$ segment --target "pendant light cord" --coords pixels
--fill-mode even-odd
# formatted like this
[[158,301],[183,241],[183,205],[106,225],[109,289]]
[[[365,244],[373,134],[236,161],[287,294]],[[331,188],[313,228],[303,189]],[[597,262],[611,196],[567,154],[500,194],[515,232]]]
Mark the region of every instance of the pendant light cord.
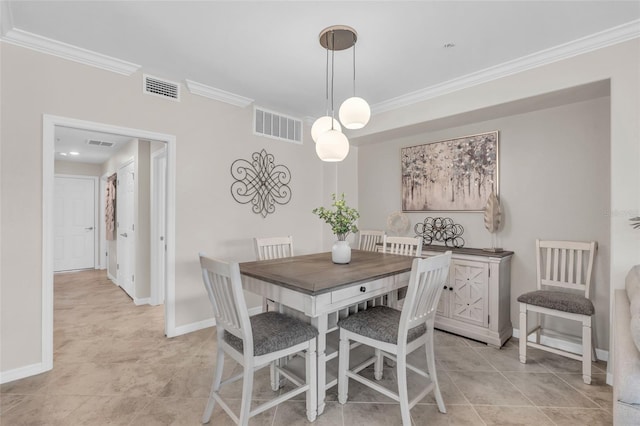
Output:
[[356,94],[356,37],[354,33],[353,35],[353,95],[355,98]]
[[329,60],[329,52],[328,45],[327,43],[326,54],[326,58],[325,79],[325,100],[326,114],[328,117],[329,113],[329,96],[328,92],[329,92],[328,86]]
[[334,119],[335,121],[334,114],[334,65],[335,59],[334,61],[335,55],[335,36],[334,31],[331,31],[332,40],[331,43],[332,51],[331,68],[331,118],[332,116],[331,125],[331,130],[334,130]]

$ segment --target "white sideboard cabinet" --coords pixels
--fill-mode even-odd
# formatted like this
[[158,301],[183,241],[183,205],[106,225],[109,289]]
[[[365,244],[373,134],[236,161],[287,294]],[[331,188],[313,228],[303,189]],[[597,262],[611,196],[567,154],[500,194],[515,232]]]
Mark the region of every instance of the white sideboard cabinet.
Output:
[[435,321],[435,328],[461,335],[499,348],[511,337],[513,329],[510,318],[510,263],[513,252],[507,251],[494,253],[472,248],[450,248],[438,246],[424,246],[422,256],[427,257],[439,254],[447,250],[452,250],[452,258],[448,281],[443,290]]

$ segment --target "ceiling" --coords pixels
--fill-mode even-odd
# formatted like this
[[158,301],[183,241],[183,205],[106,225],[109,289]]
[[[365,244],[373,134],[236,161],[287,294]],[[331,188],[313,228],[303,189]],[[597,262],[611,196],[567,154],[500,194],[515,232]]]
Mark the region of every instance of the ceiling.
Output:
[[[359,33],[356,48],[356,94],[369,102],[374,110],[394,99],[498,66],[640,19],[640,1],[519,1],[351,1],[192,1],[19,1],[5,2],[10,12],[3,20],[3,36],[11,29],[18,29],[140,65],[143,73],[183,83],[186,79],[254,100],[257,105],[303,119],[311,119],[325,114],[325,52],[317,39],[321,30],[335,24],[350,25]],[[335,108],[352,93],[352,50],[335,52]]]

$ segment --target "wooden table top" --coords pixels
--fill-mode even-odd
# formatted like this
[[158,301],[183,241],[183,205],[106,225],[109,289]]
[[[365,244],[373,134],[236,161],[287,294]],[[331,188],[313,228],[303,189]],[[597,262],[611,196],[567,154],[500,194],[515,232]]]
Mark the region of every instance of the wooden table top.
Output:
[[333,264],[330,252],[261,261],[239,263],[241,274],[265,281],[313,296],[358,283],[366,282],[411,270],[413,257],[358,250],[353,249],[350,264]]

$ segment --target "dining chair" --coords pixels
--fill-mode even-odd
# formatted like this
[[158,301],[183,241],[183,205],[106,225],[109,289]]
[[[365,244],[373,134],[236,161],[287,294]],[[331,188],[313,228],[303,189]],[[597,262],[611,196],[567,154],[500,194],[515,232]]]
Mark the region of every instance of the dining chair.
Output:
[[[592,350],[595,358],[595,345],[593,345],[592,318],[595,313],[595,308],[589,297],[592,272],[597,245],[595,241],[587,242],[565,241],[548,241],[536,239],[537,290],[520,295],[517,299],[520,304],[520,318],[519,357],[521,363],[526,363],[528,346],[547,351],[577,360],[582,362],[583,383],[590,384],[591,376]],[[580,322],[582,326],[582,353],[578,354],[541,344],[541,335],[544,329],[543,324],[546,315]],[[537,313],[536,326],[529,331],[528,324],[529,312]],[[535,332],[535,342],[528,341],[528,337]],[[560,334],[555,330],[554,336]]]
[[[401,255],[420,257],[422,253],[422,237],[408,237],[388,236],[384,235],[383,238],[382,252]],[[398,302],[405,298],[406,288],[400,288],[393,297],[389,299],[390,303],[393,307],[399,307]]]
[[293,256],[293,247],[292,236],[282,237],[254,238],[254,243],[256,254],[256,258],[259,260],[265,260],[276,259]]
[[405,237],[389,236],[383,235],[383,253],[387,253],[420,257],[422,253],[422,241],[421,237]]
[[375,230],[359,230],[359,239],[358,248],[359,250],[374,251],[378,251],[378,244],[383,242],[383,238],[385,234],[385,231]]
[[[439,412],[446,413],[446,409],[438,383],[435,364],[433,339],[435,315],[440,295],[447,280],[451,258],[451,250],[443,254],[425,259],[417,258],[413,260],[406,301],[401,311],[385,306],[377,306],[351,315],[338,322],[340,333],[338,383],[338,401],[342,404],[347,403],[349,379],[353,379],[400,403],[401,416],[403,425],[411,425],[410,409],[433,390]],[[359,374],[360,371],[373,364],[375,380],[381,380],[383,371],[383,357],[391,359],[396,365],[398,391],[397,393]],[[352,341],[375,348],[374,356],[350,370],[349,365],[350,345]],[[407,369],[429,380],[416,397],[410,400],[408,395],[407,376]],[[426,352],[427,370],[425,371],[407,363],[407,355],[424,346]]]
[[[277,259],[287,257],[291,257],[294,255],[293,248],[292,236],[288,236],[284,237],[272,237],[262,238],[254,237],[254,246],[257,260],[266,260]],[[274,302],[266,298],[263,298],[263,312],[269,311],[269,305],[273,306]]]
[[[277,312],[264,312],[250,318],[244,297],[238,263],[230,263],[207,257],[201,253],[200,258],[203,279],[214,313],[217,330],[217,357],[215,374],[209,398],[202,419],[202,423],[209,423],[216,401],[237,425],[246,426],[250,418],[306,391],[306,413],[309,421],[313,422],[317,415],[317,378],[316,339],[318,332],[314,327],[302,321]],[[294,384],[295,388],[251,409],[254,372],[266,366],[271,366]],[[240,413],[236,415],[219,393],[222,387],[241,378],[243,379]],[[276,365],[276,360],[300,353],[305,359],[305,379],[301,378],[290,370]],[[244,368],[241,373],[222,381],[225,353]]]

